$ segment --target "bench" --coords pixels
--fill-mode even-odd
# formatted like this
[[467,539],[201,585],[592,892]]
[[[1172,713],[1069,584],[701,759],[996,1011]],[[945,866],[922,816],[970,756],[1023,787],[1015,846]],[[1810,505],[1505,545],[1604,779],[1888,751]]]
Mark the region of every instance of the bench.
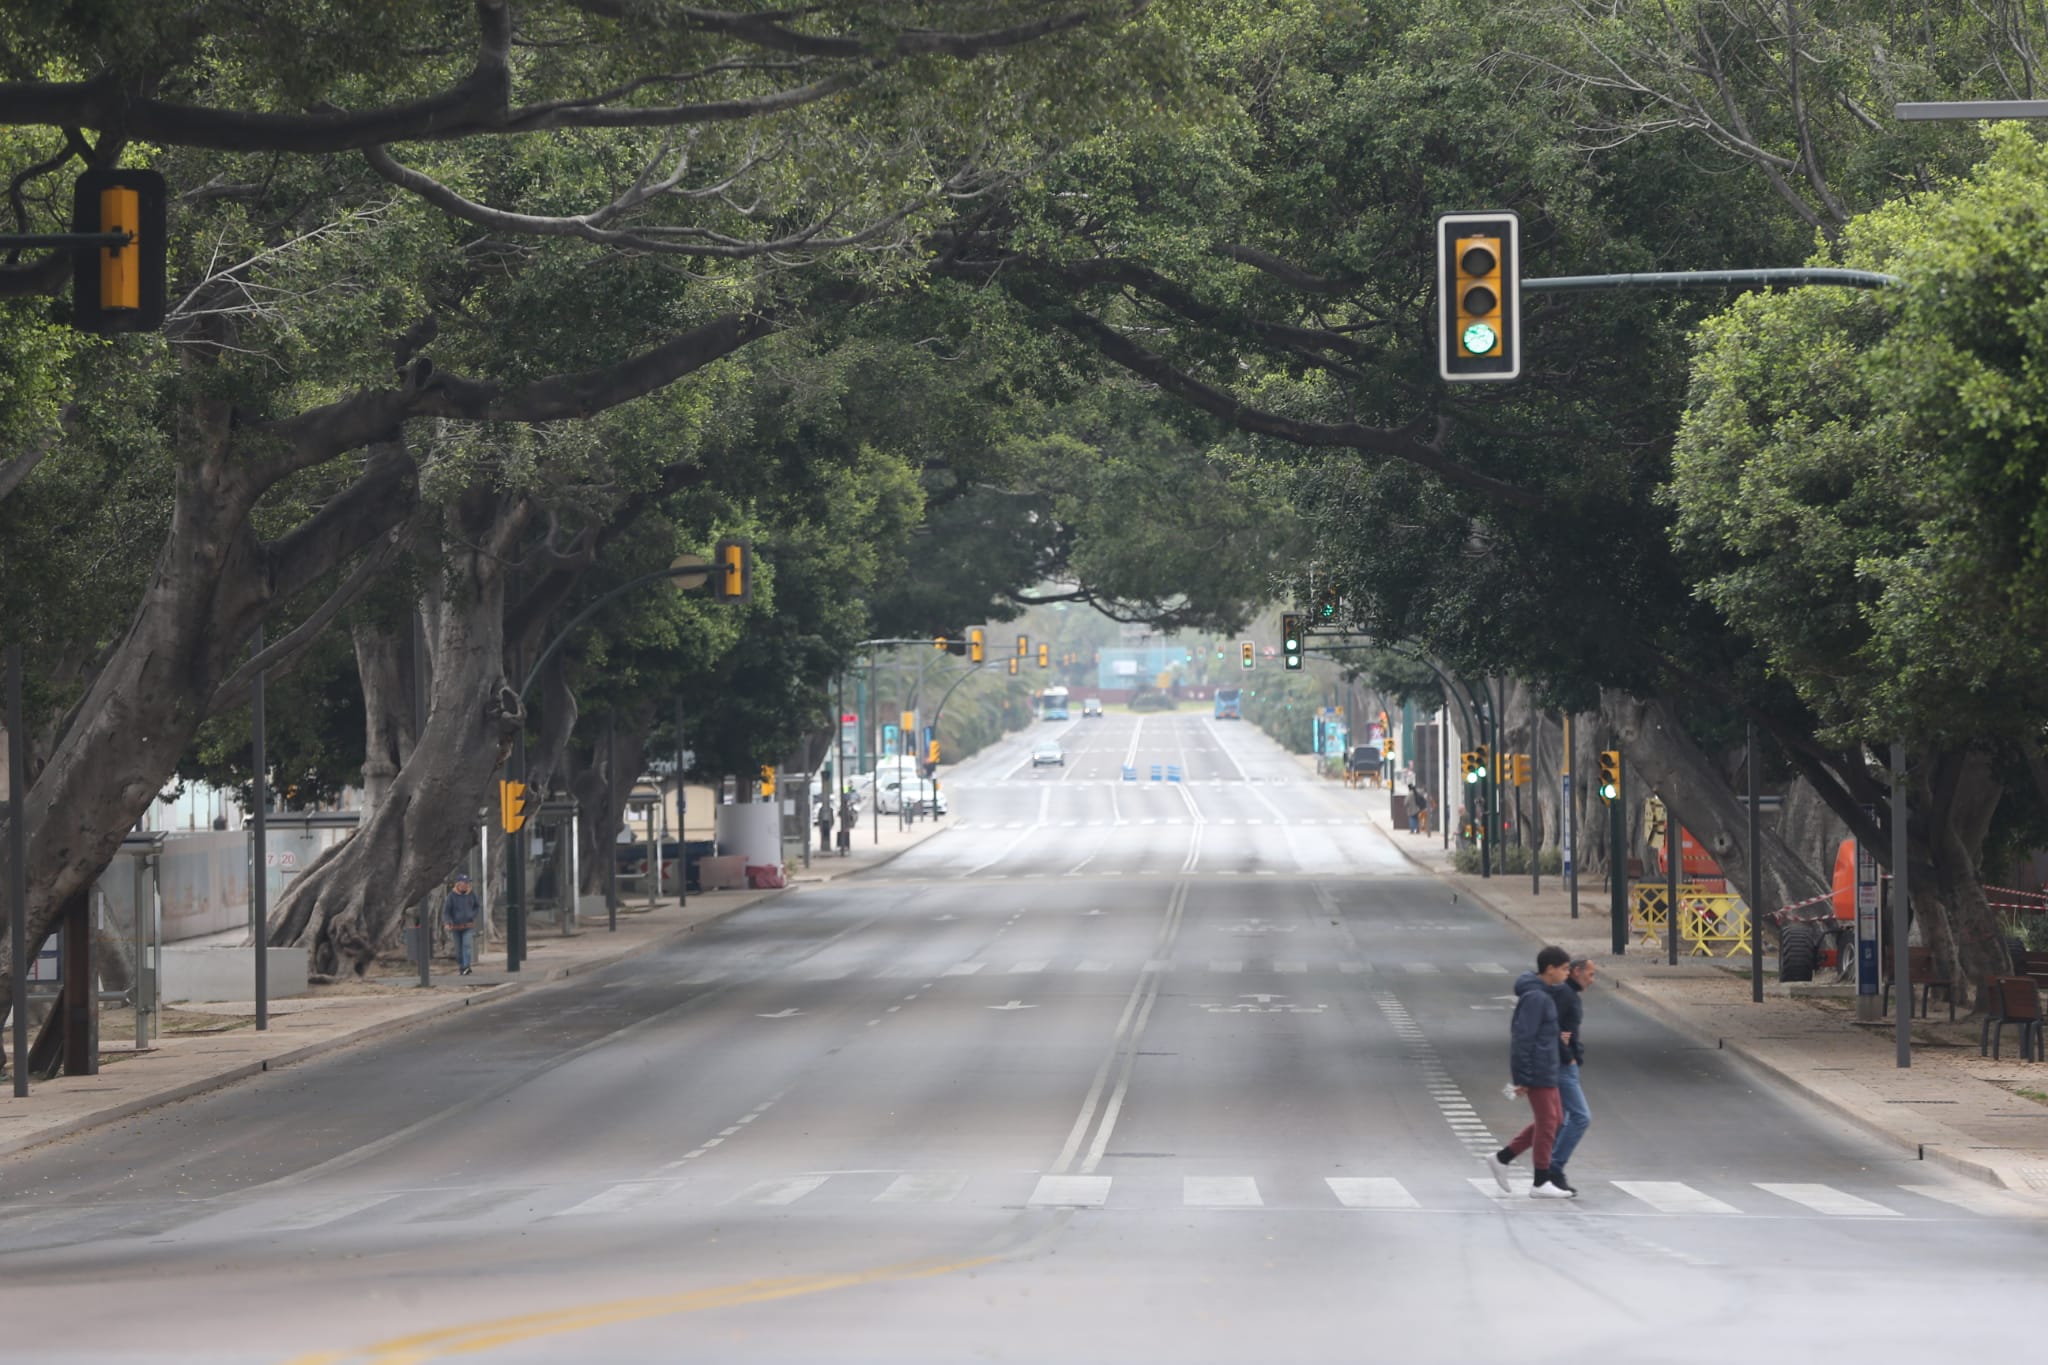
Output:
[[[1932,949],[1925,947],[1908,947],[1908,997],[1916,986],[1920,991],[1919,1015],[1924,1018],[1929,1017],[1929,993],[1935,989],[1943,990],[1948,1004],[1950,1022],[1955,1021],[1956,1011],[1953,983],[1936,973]],[[1894,984],[1892,977],[1887,975],[1883,984],[1880,1014],[1889,1014],[1889,996]]]
[[1984,1017],[1980,1032],[1980,1056],[1987,1051],[1995,1059],[1999,1058],[2003,1029],[2009,1025],[2019,1028],[2022,1060],[2040,1060],[2042,1038],[2042,1013],[2039,993],[2033,979],[2023,976],[1993,976],[1986,979],[1984,985]]

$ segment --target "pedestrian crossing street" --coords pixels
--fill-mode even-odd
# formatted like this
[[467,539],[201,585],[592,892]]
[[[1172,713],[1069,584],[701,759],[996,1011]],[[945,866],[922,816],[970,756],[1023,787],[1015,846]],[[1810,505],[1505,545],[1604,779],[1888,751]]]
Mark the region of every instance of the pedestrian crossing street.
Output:
[[[1221,955],[1190,960],[1164,959],[1057,958],[981,959],[899,962],[884,966],[818,960],[793,966],[785,974],[795,979],[818,982],[864,979],[898,981],[970,977],[1006,977],[1072,973],[1109,975],[1138,972],[1172,975],[1346,977],[1474,977],[1495,988],[1523,969],[1489,961],[1446,966],[1426,962],[1302,959],[1255,956]],[[685,984],[703,984],[723,977],[711,974],[689,978]],[[1260,932],[1256,924],[1245,936]]]
[[[746,1210],[822,1214],[893,1208],[940,1207],[971,1211],[1062,1209],[1133,1213],[1252,1210],[1291,1214],[1396,1213],[1480,1214],[1488,1210],[1561,1211],[1572,1215],[1646,1218],[1931,1220],[2048,1218],[2048,1202],[1967,1185],[1907,1183],[1849,1191],[1821,1183],[1578,1179],[1580,1197],[1571,1203],[1529,1200],[1524,1185],[1504,1194],[1487,1174],[1461,1176],[1440,1167],[1420,1176],[1145,1172],[1138,1176],[942,1170],[853,1170],[800,1172],[758,1179],[644,1178],[603,1185],[518,1186],[428,1191],[369,1190],[291,1205],[245,1204],[210,1213],[196,1209],[171,1224],[86,1218],[75,1220],[78,1233],[91,1239],[123,1235],[249,1236],[326,1228],[579,1226],[587,1219],[639,1220],[733,1215]],[[32,1229],[37,1241],[63,1236],[63,1222],[31,1211],[0,1223],[0,1247]]]

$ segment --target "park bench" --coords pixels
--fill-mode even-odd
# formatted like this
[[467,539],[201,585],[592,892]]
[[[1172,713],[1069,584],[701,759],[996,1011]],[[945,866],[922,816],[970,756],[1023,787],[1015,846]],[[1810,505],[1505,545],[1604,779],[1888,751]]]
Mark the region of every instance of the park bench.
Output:
[[2040,1060],[2042,1038],[2042,1015],[2039,991],[2034,981],[2026,976],[1987,977],[1984,986],[1984,1017],[1980,1032],[1980,1056],[1988,1050],[1993,1059],[1999,1058],[2003,1029],[2010,1024],[2019,1030],[2022,1060]]
[[[1949,1018],[1952,1023],[1957,1015],[1953,983],[1937,973],[1931,947],[1908,947],[1908,996],[1917,987],[1920,993],[1919,1016],[1929,1017],[1929,994],[1933,989],[1943,990],[1949,1008]],[[1889,1014],[1889,995],[1895,983],[1888,973],[1883,984],[1880,1014]]]

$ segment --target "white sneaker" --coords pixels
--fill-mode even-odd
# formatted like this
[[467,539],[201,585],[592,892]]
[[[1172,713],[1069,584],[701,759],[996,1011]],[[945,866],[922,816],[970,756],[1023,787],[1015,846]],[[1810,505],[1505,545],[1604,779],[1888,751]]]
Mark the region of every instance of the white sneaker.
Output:
[[1576,1197],[1576,1192],[1570,1188],[1546,1182],[1532,1186],[1530,1193],[1531,1198],[1569,1199]]
[[1497,1152],[1488,1155],[1486,1161],[1490,1174],[1503,1193],[1512,1193],[1510,1178],[1510,1163],[1500,1160]]

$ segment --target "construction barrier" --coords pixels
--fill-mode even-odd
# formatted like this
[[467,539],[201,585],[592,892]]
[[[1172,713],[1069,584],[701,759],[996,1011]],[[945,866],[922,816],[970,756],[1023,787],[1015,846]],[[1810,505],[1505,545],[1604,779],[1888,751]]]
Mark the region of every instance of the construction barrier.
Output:
[[[1688,956],[1728,956],[1747,949],[1750,917],[1749,907],[1736,894],[1687,884],[1678,888],[1678,937]],[[1662,947],[1671,916],[1664,885],[1639,883],[1632,888],[1630,919],[1631,930],[1643,943]]]

